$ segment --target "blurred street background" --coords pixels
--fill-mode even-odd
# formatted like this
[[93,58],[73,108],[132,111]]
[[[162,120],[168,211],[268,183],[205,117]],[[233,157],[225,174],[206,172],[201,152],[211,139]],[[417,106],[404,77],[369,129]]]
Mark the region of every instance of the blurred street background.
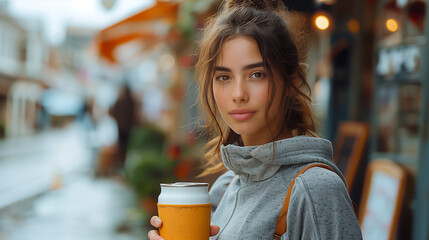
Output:
[[[203,130],[196,101],[198,90],[194,77],[195,52],[204,22],[220,8],[221,0],[0,0],[0,240],[134,240],[147,238],[148,220],[155,212],[160,183],[180,181],[197,181],[213,183],[217,176],[198,178],[202,156],[202,147],[209,137]],[[304,53],[308,82],[312,89],[313,107],[321,123],[317,130],[318,134],[332,141],[334,145],[334,160],[346,177],[351,197],[359,206],[359,220],[366,239],[429,239],[429,92],[428,43],[429,21],[426,17],[427,0],[283,0],[291,13],[287,21],[299,37],[300,50]],[[378,168],[374,166],[380,162],[388,165]]]

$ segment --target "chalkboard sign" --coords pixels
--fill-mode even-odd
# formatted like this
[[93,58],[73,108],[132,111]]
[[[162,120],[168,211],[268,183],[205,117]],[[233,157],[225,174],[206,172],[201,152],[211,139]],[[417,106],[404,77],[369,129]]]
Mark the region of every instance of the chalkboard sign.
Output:
[[335,162],[344,175],[346,179],[349,191],[351,189],[353,182],[361,160],[367,141],[369,132],[369,128],[366,123],[354,122],[342,122],[339,126],[337,137],[335,142],[334,159]]
[[406,174],[403,168],[391,161],[387,160],[375,160],[369,164],[365,178],[364,186],[359,215],[359,220],[362,230],[363,238],[366,240],[373,240],[394,239],[404,196],[406,180]]
[[345,136],[343,142],[342,141],[342,146],[339,151],[340,151],[340,153],[337,159],[337,164],[339,168],[343,173],[344,174],[345,173],[354,147],[356,143],[356,136]]

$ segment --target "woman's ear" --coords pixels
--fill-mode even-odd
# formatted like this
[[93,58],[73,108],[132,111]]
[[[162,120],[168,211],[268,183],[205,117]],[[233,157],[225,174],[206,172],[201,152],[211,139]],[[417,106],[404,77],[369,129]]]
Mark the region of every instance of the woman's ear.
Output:
[[299,75],[300,74],[295,73],[292,77],[291,75],[291,81],[294,87],[298,88],[302,88],[301,87],[303,84],[303,82]]

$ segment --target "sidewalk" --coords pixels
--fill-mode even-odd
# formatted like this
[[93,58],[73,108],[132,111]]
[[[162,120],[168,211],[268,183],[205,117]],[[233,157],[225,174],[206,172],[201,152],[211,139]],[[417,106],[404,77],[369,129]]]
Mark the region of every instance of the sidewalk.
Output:
[[8,139],[0,141],[0,209],[16,202],[44,192],[50,189],[54,180],[60,178],[65,183],[76,174],[83,171],[88,171],[91,166],[91,153],[86,143],[86,135],[82,128],[78,125],[73,125],[65,129],[59,130],[52,130],[27,137],[12,139]]
[[136,209],[134,194],[124,182],[118,178],[93,178],[93,156],[90,148],[87,143],[87,136],[84,130],[78,125],[73,125],[65,129],[54,130],[23,138],[0,141],[0,240],[135,240],[146,239],[147,233],[142,224]]
[[51,191],[41,196],[31,200],[21,202],[0,211],[0,240],[141,240],[147,238],[147,232],[142,225],[133,206],[135,206],[133,193],[123,184],[119,181],[111,179],[96,179],[82,176],[81,178],[56,191]]

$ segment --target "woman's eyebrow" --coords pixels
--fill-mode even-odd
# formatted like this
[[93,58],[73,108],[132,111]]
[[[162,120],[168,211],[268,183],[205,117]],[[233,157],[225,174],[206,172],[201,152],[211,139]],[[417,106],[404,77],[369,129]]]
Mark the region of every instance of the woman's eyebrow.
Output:
[[262,67],[264,66],[263,62],[258,62],[256,63],[250,64],[243,67],[242,69],[243,71],[245,70],[254,69],[252,68]]
[[232,72],[232,70],[226,67],[219,66],[215,66],[215,71],[219,71]]
[[[250,64],[242,67],[242,71],[243,71],[259,67],[263,67],[264,66],[263,62],[258,62],[256,63]],[[215,71],[220,71],[231,72],[233,71],[229,68],[221,66],[215,66]]]

